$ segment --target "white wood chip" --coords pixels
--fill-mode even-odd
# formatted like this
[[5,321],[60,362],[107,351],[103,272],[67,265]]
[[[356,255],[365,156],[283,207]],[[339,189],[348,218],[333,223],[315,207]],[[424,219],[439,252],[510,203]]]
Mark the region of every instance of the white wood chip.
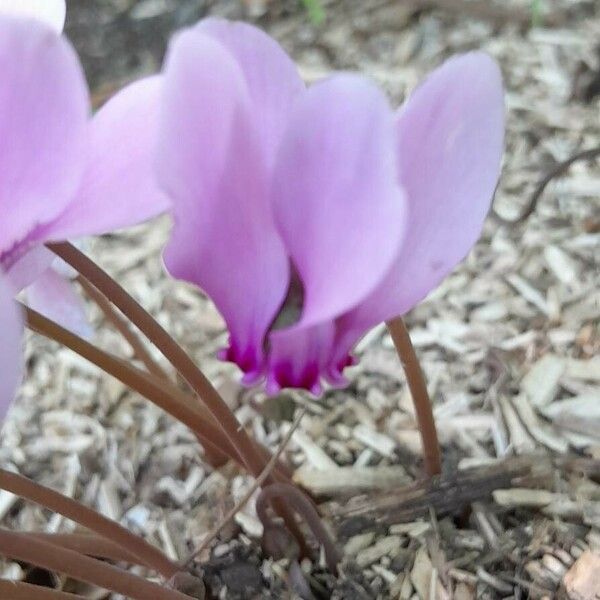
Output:
[[316,494],[357,493],[362,491],[391,489],[408,483],[410,479],[403,467],[398,466],[388,467],[384,466],[370,467],[338,467],[334,469],[322,470],[316,470],[309,467],[302,467],[295,472],[293,478],[295,482]]
[[552,354],[546,354],[538,361],[533,366],[525,376],[521,383],[521,389],[528,396],[529,400],[534,407],[539,408],[548,404],[553,400],[557,392],[559,386],[559,382],[566,369],[566,361],[563,359]]
[[402,538],[398,536],[389,536],[380,539],[373,545],[358,552],[356,556],[356,561],[357,565],[363,568],[368,566],[378,561],[385,556],[393,556],[397,554],[401,548]]
[[375,431],[364,425],[361,424],[354,427],[353,434],[355,438],[367,446],[375,450],[385,457],[393,457],[396,446],[396,442],[388,436],[382,433]]

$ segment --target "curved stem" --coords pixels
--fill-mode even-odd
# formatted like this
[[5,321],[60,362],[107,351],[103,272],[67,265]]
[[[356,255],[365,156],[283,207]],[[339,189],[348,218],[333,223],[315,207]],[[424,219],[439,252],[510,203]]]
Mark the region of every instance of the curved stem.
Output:
[[24,582],[10,581],[0,579],[0,597],[4,600],[86,600],[84,596],[73,594],[29,584]]
[[[115,308],[109,300],[83,277],[78,276],[77,280],[87,295],[98,307],[106,318],[121,335],[128,344],[137,358],[143,363],[150,374],[162,380],[170,381],[170,376],[153,357],[137,334],[131,329],[123,317]],[[204,446],[205,458],[215,469],[224,465],[230,457],[216,448]],[[197,436],[201,444],[201,438]]]
[[269,461],[258,478],[239,501],[234,506],[209,533],[198,548],[187,558],[180,563],[182,570],[189,568],[193,562],[221,531],[248,502],[257,489],[259,489],[268,477],[275,466],[279,458],[287,446],[294,432],[299,425],[302,418],[306,412],[304,408],[280,444],[278,449]]
[[0,488],[40,505],[64,516],[80,524],[105,538],[114,542],[135,556],[141,564],[145,565],[155,570],[168,579],[179,571],[179,567],[171,561],[157,548],[153,546],[140,537],[133,534],[124,527],[76,501],[48,488],[40,485],[18,474],[0,469]]
[[190,597],[179,592],[166,588],[96,559],[91,558],[42,540],[36,539],[24,533],[18,533],[0,529],[0,554],[11,559],[21,561],[52,571],[61,573],[77,580],[85,582],[125,596],[134,600],[190,600]]
[[440,447],[432,407],[423,373],[408,332],[402,318],[398,317],[386,323],[401,362],[404,368],[409,388],[412,396],[419,429],[422,441],[424,465],[427,473],[430,477],[440,474],[442,469]]
[[[109,299],[163,354],[176,370],[187,382],[212,414],[214,418],[237,451],[250,473],[255,477],[259,476],[264,466],[264,461],[247,433],[241,426],[221,396],[188,355],[156,320],[127,292],[105,272],[84,254],[72,245],[64,242],[48,244],[48,248],[73,268]],[[304,540],[289,510],[282,504],[278,504],[276,508],[290,530],[298,540],[301,545],[305,546]],[[267,479],[267,484],[274,481],[272,476]]]
[[277,498],[285,498],[304,519],[317,539],[323,546],[328,567],[333,574],[337,573],[337,565],[341,560],[341,556],[336,546],[322,522],[315,506],[311,500],[296,487],[282,483],[276,483],[264,488],[258,498],[256,504],[256,511],[265,528],[273,525],[267,511],[267,506]]
[[600,156],[600,147],[596,147],[579,152],[554,166],[542,179],[537,185],[526,206],[516,218],[510,219],[503,217],[493,208],[493,215],[497,220],[506,225],[514,225],[524,221],[533,214],[542,195],[549,183],[554,179],[562,175],[575,163],[581,160],[591,160]]
[[69,243],[48,244],[49,249],[61,258],[107,297],[158,348],[198,395],[213,415],[230,441],[238,450],[248,468],[256,477],[263,468],[263,462],[247,434],[216,390],[187,354],[155,319],[124,289],[90,259]]
[[[208,447],[215,453],[225,452],[229,457],[244,466],[239,454],[229,441],[215,425],[209,423],[187,395],[172,384],[164,380],[160,380],[130,364],[100,349],[28,307],[22,305],[28,328],[58,342],[74,351],[146,398],[189,427],[199,438],[202,444]],[[284,480],[288,478],[282,465],[280,476]]]

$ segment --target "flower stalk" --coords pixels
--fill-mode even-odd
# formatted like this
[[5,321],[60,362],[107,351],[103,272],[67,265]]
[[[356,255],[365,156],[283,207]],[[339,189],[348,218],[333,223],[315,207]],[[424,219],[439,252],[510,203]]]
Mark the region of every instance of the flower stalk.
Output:
[[78,523],[119,546],[136,558],[138,562],[158,572],[167,580],[180,570],[177,565],[170,560],[157,548],[153,546],[140,537],[133,534],[122,526],[74,500],[55,491],[40,485],[18,474],[0,469],[0,488],[35,503],[64,516]]
[[111,301],[157,347],[192,388],[211,413],[229,440],[238,450],[250,472],[257,477],[263,469],[263,461],[246,432],[241,427],[233,414],[216,390],[187,354],[155,319],[127,292],[113,279],[90,259],[69,243],[47,244],[51,250],[79,273]]
[[6,600],[87,600],[84,596],[51,589],[22,582],[4,580],[0,579],[0,597]]
[[[189,427],[196,435],[203,445],[215,453],[224,454],[244,467],[245,465],[237,452],[213,421],[209,422],[199,409],[195,406],[194,400],[167,381],[158,379],[121,359],[102,350],[28,307],[22,306],[27,321],[27,325],[31,330],[54,340],[77,353],[143,396]],[[279,476],[285,480],[290,477],[281,463],[278,467]],[[260,447],[260,452],[266,456],[267,450]]]
[[114,308],[110,301],[83,277],[78,276],[77,281],[91,300],[97,305],[107,319],[122,336],[134,352],[134,356],[138,358],[144,365],[149,373],[166,380],[170,379],[168,374],[156,360],[152,356],[135,332],[133,332],[125,321],[121,316]]
[[402,318],[398,317],[386,323],[405,372],[408,384],[413,400],[418,425],[422,441],[424,466],[428,476],[432,477],[440,474],[442,469],[440,447],[431,402],[423,373],[408,331]]
[[[121,286],[89,258],[70,243],[65,242],[48,244],[48,248],[85,278],[114,304],[163,354],[176,370],[187,382],[207,408],[243,461],[249,472],[255,477],[259,477],[263,469],[265,461],[245,430],[241,426],[221,396],[188,355],[156,320]],[[304,538],[295,521],[293,515],[282,502],[276,501],[275,508],[303,549],[306,549]],[[272,484],[275,480],[272,475],[267,478],[266,484]]]
[[105,559],[115,562],[123,562],[133,565],[142,566],[148,568],[149,565],[141,563],[139,558],[118,544],[97,535],[81,533],[40,533],[37,532],[28,534],[33,537],[94,558]]
[[46,541],[38,539],[26,533],[19,533],[0,529],[0,554],[10,559],[22,561],[44,569],[61,573],[79,581],[85,582],[125,596],[134,600],[190,600],[190,597],[174,590],[166,588],[101,561],[88,557]]

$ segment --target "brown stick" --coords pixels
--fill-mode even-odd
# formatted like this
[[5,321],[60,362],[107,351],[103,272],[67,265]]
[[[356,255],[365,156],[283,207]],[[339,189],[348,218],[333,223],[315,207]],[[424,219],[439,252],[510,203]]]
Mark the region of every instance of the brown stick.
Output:
[[60,547],[56,545],[34,538],[24,533],[18,533],[0,529],[0,554],[8,558],[28,563],[51,571],[58,572],[73,578],[123,595],[134,600],[190,600],[189,596],[148,581],[142,578],[103,562]]
[[432,407],[423,373],[408,332],[402,318],[398,317],[386,323],[404,370],[413,400],[418,425],[422,441],[424,466],[428,475],[432,477],[441,473],[441,455],[437,432]]
[[3,600],[87,600],[83,596],[33,585],[27,583],[0,579],[0,597]]
[[[202,443],[216,453],[224,453],[244,467],[244,465],[238,453],[228,440],[216,426],[209,423],[197,406],[178,388],[165,380],[161,380],[114,356],[100,349],[28,307],[22,306],[28,326],[31,330],[54,340],[71,349],[149,400],[189,427],[198,436]],[[282,465],[280,475],[283,480],[288,478]]]
[[[235,416],[223,399],[190,357],[155,319],[127,292],[112,278],[84,254],[71,244],[63,242],[48,244],[48,248],[78,272],[110,300],[163,354],[176,370],[188,383],[211,413],[242,459],[248,470],[255,477],[259,476],[264,466],[264,461],[256,447],[245,430],[241,427]],[[303,549],[307,549],[303,536],[296,524],[292,512],[282,503],[277,502],[276,509]],[[275,481],[273,477],[269,477],[266,484]]]
[[524,221],[533,214],[542,195],[549,183],[556,178],[562,176],[575,163],[581,160],[590,160],[594,159],[600,155],[600,147],[579,152],[573,155],[564,161],[559,163],[546,174],[537,186],[527,204],[519,216],[513,219],[507,219],[498,214],[494,207],[493,212],[494,217],[503,224],[512,225],[520,223]]
[[179,571],[178,565],[169,560],[159,549],[153,546],[140,537],[133,534],[124,527],[89,508],[55,491],[40,485],[20,475],[0,469],[0,488],[40,505],[64,516],[80,524],[105,538],[114,542],[135,556],[141,564],[145,565],[155,570],[168,579]]
[[543,489],[553,481],[556,475],[553,470],[551,458],[538,455],[532,456],[511,457],[493,464],[450,472],[432,480],[422,480],[387,491],[383,491],[372,495],[364,501],[359,499],[351,504],[331,503],[327,514],[338,522],[349,520],[356,524],[363,521],[367,524],[374,522],[387,524],[412,522],[419,518],[429,515],[431,510],[440,516],[462,512],[465,507],[476,501],[483,501],[490,498],[494,490],[515,487],[528,487]]

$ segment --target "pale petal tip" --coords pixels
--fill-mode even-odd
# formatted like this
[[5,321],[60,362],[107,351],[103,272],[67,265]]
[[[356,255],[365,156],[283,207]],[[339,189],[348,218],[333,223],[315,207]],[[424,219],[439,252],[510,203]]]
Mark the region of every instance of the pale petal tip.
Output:
[[53,28],[56,32],[61,33],[64,27],[66,15],[66,4],[65,0],[0,0],[0,14],[7,14],[16,16],[29,17],[37,19],[44,22]]

